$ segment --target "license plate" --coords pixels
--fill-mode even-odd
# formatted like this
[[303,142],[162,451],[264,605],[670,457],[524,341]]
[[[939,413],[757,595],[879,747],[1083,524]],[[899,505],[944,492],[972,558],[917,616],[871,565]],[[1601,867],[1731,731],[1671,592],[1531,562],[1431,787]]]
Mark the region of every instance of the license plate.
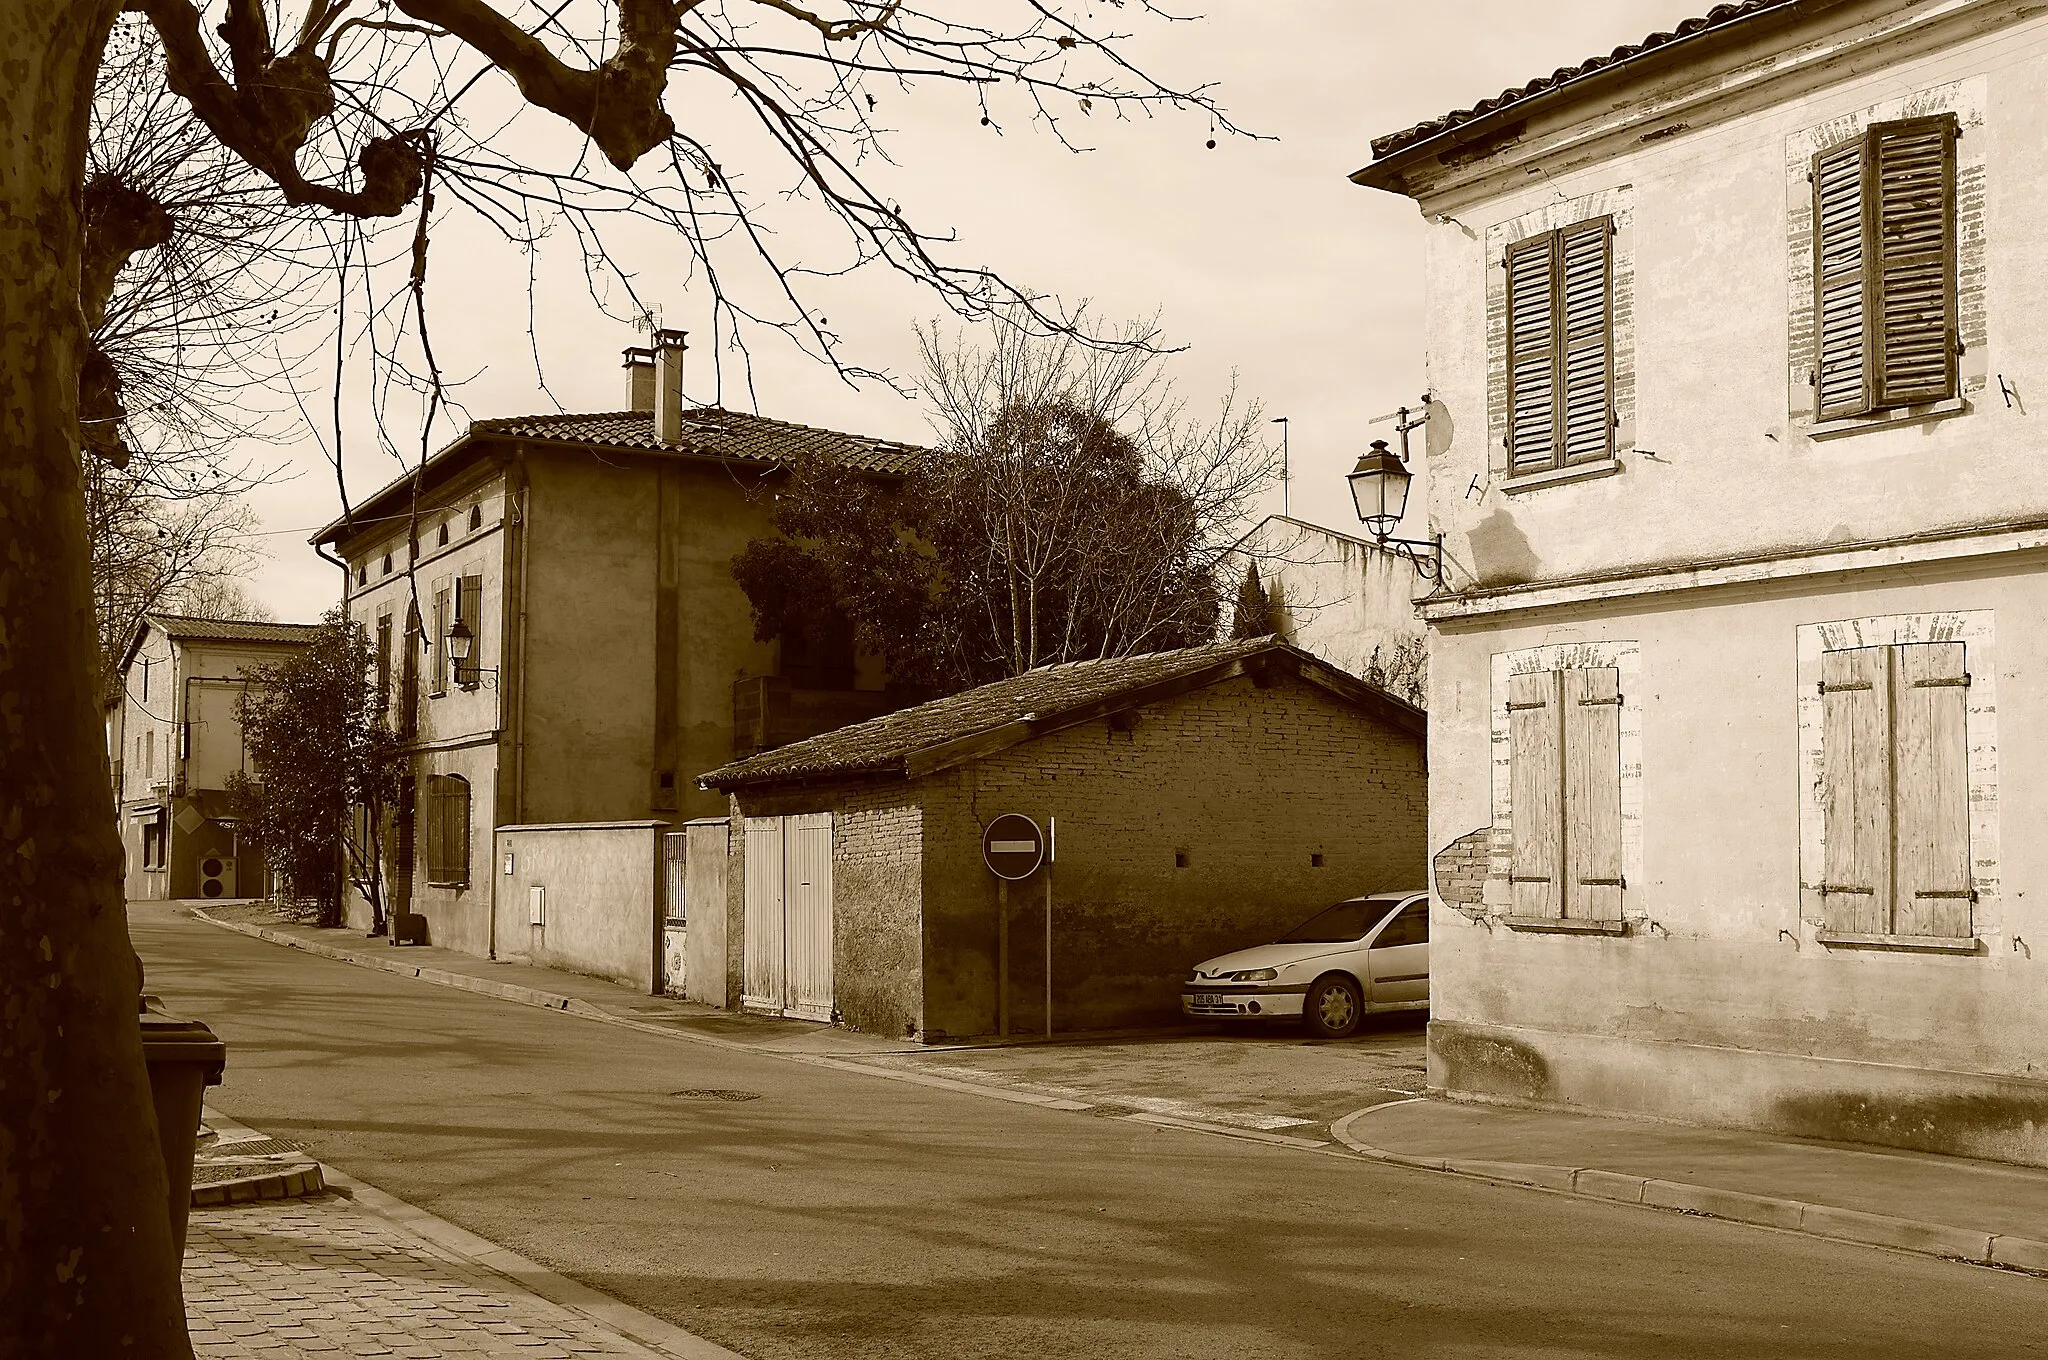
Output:
[[1218,1005],[1230,1003],[1233,998],[1219,994],[1193,994],[1191,998],[1192,1003],[1196,1005]]

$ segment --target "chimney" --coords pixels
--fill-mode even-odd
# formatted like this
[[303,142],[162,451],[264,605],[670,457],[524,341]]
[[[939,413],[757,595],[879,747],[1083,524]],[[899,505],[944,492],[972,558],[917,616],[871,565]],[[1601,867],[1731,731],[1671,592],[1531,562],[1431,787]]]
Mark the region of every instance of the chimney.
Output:
[[654,346],[654,431],[657,439],[664,444],[680,443],[682,430],[682,378],[685,332],[658,328],[653,334]]
[[635,346],[624,348],[624,365],[630,372],[630,410],[636,413],[652,413],[655,409],[655,352],[652,348]]

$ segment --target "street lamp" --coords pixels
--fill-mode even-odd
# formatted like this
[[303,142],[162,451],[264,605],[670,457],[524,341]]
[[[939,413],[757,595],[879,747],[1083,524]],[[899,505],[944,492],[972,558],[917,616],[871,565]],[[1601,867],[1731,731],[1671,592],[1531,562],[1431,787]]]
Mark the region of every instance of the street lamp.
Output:
[[[486,668],[469,664],[475,649],[475,634],[466,621],[457,619],[447,631],[446,640],[450,657],[455,664],[458,678],[466,672],[471,677],[463,686],[470,689],[486,682],[492,688],[496,687],[497,668]],[[488,683],[484,678],[487,671],[490,677]]]
[[1384,439],[1374,439],[1348,476],[1357,515],[1378,546],[1406,558],[1424,579],[1442,583],[1441,534],[1424,541],[1389,537],[1404,515],[1413,477],[1405,460],[1409,431],[1427,424],[1428,398],[1413,419],[1405,406],[1392,416],[1379,419],[1394,419],[1403,444],[1403,455],[1394,454]]

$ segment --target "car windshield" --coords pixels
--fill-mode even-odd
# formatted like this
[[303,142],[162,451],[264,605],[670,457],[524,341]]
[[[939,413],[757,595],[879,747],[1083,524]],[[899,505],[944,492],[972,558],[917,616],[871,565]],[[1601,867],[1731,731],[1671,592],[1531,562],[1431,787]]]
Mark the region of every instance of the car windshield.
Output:
[[1357,941],[1399,904],[1391,901],[1351,900],[1333,905],[1284,935],[1277,941],[1283,943],[1337,943]]

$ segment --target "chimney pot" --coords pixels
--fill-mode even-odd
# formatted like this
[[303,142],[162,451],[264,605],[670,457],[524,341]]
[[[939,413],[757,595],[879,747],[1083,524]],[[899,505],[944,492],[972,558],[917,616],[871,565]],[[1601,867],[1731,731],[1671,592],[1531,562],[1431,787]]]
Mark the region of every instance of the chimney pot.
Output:
[[653,413],[656,405],[655,350],[645,347],[626,347],[624,366],[629,370],[630,386],[630,410],[637,413]]
[[679,330],[657,329],[654,333],[654,423],[656,439],[665,444],[680,443],[682,429],[682,376],[685,333]]

